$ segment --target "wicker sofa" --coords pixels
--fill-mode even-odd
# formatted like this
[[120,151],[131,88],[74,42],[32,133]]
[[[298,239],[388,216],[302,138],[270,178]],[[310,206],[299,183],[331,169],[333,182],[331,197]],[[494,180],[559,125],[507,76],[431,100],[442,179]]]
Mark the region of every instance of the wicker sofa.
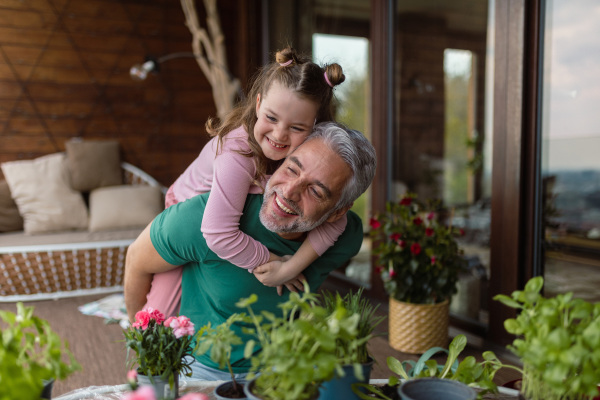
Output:
[[[49,233],[38,235],[28,235],[23,232],[0,233],[0,302],[42,300],[91,294],[116,292],[122,290],[125,256],[128,247],[145,226],[138,226],[125,229],[102,230],[93,232],[82,230]],[[127,162],[121,162],[124,185],[145,185],[159,188],[163,196],[167,189],[145,172]]]

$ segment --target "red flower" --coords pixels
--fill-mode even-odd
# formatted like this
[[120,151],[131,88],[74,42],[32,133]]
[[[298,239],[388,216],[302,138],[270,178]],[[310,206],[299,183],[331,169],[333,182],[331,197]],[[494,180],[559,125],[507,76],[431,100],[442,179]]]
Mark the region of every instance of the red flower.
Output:
[[416,217],[413,219],[413,223],[418,226],[422,224],[423,222],[423,221],[420,217]]
[[389,277],[392,278],[397,275],[396,274],[396,273],[392,268],[389,272]]
[[432,265],[435,264],[436,260],[436,258],[437,257],[433,256],[431,258],[431,263]]
[[412,204],[412,198],[408,197],[402,198],[399,204],[404,206],[408,206]]
[[421,245],[418,243],[413,243],[410,249],[412,254],[415,255],[415,256],[420,254],[421,250]]
[[400,247],[403,248],[406,246],[406,242],[404,240],[400,240],[397,242]]
[[399,233],[394,233],[390,235],[389,239],[395,242],[399,242],[399,241],[401,238],[401,234]]
[[425,229],[425,235],[429,237],[433,236],[434,232],[434,229],[429,227]]
[[459,233],[460,231],[460,236],[464,236],[465,234],[465,230],[461,228],[460,227]]
[[378,265],[378,266],[375,267],[375,272],[379,274],[383,271],[383,267]]
[[435,215],[435,213],[434,212],[430,212],[427,216],[427,219],[430,220],[434,219]]
[[376,219],[375,218],[371,218],[370,221],[370,225],[372,229],[377,229],[381,227],[381,223]]

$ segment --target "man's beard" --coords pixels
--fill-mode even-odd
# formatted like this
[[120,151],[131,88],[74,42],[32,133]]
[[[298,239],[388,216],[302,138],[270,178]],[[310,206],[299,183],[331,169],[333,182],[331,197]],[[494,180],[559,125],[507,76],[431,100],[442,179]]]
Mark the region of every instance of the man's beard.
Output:
[[274,201],[273,193],[275,193],[281,198],[285,199],[285,197],[280,194],[277,189],[271,189],[267,183],[267,185],[259,216],[261,223],[269,230],[276,233],[301,233],[310,231],[324,223],[333,212],[333,210],[323,215],[319,220],[315,221],[306,220],[303,214],[295,202],[286,199],[287,204],[297,215],[298,216],[291,221],[278,223],[277,221],[281,221],[280,217],[272,214],[270,219],[268,215],[267,216],[269,204]]

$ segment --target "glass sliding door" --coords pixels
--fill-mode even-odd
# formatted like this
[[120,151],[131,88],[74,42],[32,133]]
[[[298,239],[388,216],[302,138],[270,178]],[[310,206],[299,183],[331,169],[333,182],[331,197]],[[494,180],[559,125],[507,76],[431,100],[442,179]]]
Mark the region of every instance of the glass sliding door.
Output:
[[541,108],[542,149],[542,192],[539,206],[542,211],[543,273],[546,281],[545,292],[550,295],[572,291],[578,296],[594,302],[600,301],[600,115],[599,109],[600,103],[600,4],[595,0],[549,1],[545,2],[545,17],[543,75],[543,104]]
[[397,200],[404,192],[414,192],[421,200],[441,199],[448,212],[447,223],[461,228],[464,234],[460,241],[471,269],[460,278],[459,292],[451,302],[451,312],[459,319],[483,328],[487,325],[487,284],[489,273],[491,146],[492,142],[490,124],[492,80],[489,65],[493,64],[492,25],[489,13],[494,7],[488,0],[422,1],[396,0],[396,17],[394,21],[394,101],[395,105],[391,186],[392,200]]

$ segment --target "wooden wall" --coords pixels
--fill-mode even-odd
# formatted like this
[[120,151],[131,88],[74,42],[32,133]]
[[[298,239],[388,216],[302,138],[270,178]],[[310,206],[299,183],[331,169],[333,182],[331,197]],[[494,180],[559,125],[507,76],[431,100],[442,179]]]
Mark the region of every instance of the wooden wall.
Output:
[[[143,62],[146,55],[161,56],[172,52],[191,52],[191,35],[185,24],[179,0],[3,0],[0,4],[0,162],[21,159],[29,159],[63,150],[65,141],[78,136],[87,139],[111,138],[120,140],[123,159],[145,170],[165,185],[170,185],[196,156],[207,139],[203,123],[216,113],[210,85],[193,58],[180,58],[161,63],[161,72],[141,82],[133,81],[128,74],[132,64]],[[257,12],[244,0],[219,0],[218,5],[228,50],[228,62],[233,74],[245,80],[256,67],[256,39],[253,35],[253,16]],[[204,8],[201,1],[196,1],[200,23],[205,24]]]

